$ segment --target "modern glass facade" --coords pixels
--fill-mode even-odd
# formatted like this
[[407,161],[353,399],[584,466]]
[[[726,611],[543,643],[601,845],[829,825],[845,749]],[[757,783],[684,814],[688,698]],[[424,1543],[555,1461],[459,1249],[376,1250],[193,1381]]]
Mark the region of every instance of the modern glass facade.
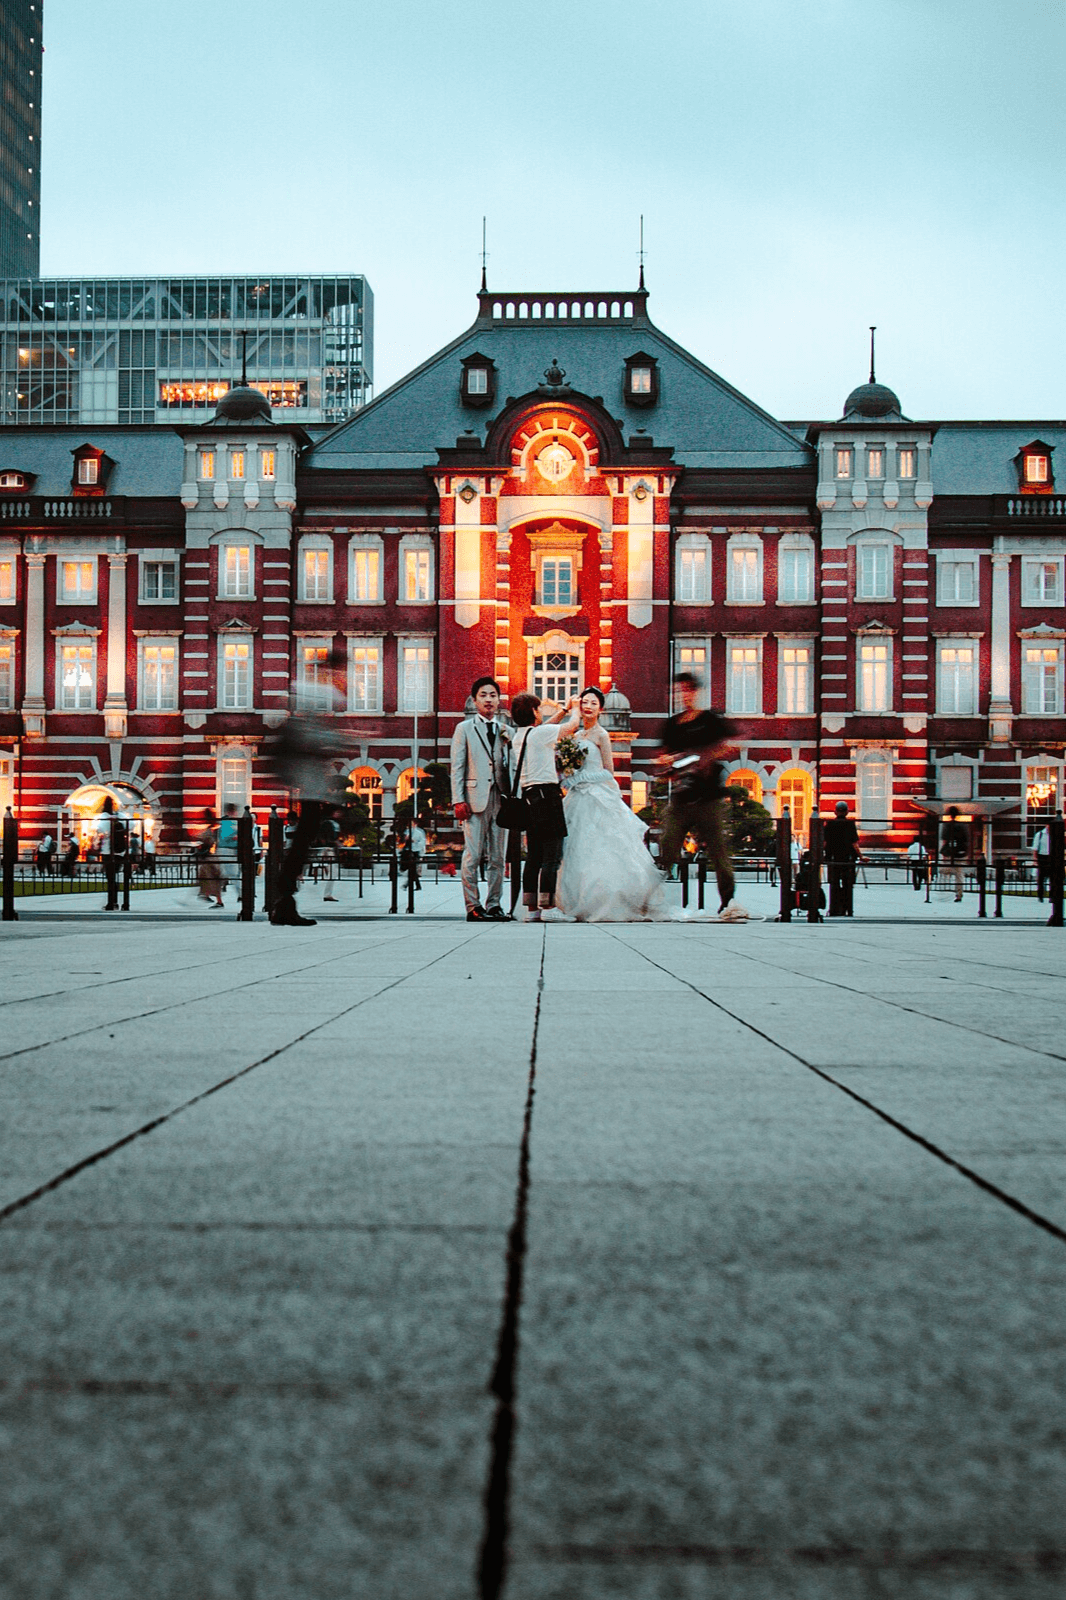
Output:
[[373,294],[363,277],[292,276],[230,278],[9,279],[0,283],[0,419],[4,424],[197,422],[213,411],[221,394],[239,380],[244,360],[249,383],[267,393],[276,419],[304,423],[341,422],[368,401],[372,384]]
[[40,257],[39,233],[42,46],[43,0],[4,0],[0,7],[0,277],[36,275],[39,271]]

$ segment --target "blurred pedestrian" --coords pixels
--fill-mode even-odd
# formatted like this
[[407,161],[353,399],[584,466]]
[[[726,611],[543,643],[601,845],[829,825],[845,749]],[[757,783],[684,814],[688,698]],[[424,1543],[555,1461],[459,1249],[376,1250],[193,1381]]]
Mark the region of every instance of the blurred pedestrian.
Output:
[[195,850],[197,870],[198,896],[213,908],[223,908],[223,894],[226,882],[217,853],[218,819],[213,809],[207,807],[204,812],[205,826],[198,839]]
[[853,916],[853,893],[858,863],[861,858],[858,842],[858,832],[856,822],[848,816],[847,802],[837,801],[834,817],[824,824],[824,846],[830,889],[828,916]]
[[671,799],[664,816],[659,851],[659,866],[669,872],[677,862],[686,835],[692,832],[715,871],[720,899],[719,915],[733,904],[735,884],[724,813],[727,802],[720,758],[728,753],[737,727],[718,712],[698,708],[700,681],[693,673],[676,673],[673,682],[683,709],[662,726],[659,765],[671,779]]
[[947,810],[947,822],[942,825],[940,848],[941,859],[945,866],[946,872],[954,879],[955,889],[955,903],[961,902],[963,898],[965,860],[968,852],[968,841],[966,831],[958,821],[958,808],[953,806]]
[[271,752],[276,776],[283,785],[299,794],[299,817],[279,868],[276,894],[269,918],[274,925],[312,926],[316,920],[300,916],[295,898],[301,875],[320,833],[322,821],[336,810],[345,786],[337,771],[338,759],[343,753],[343,734],[333,719],[335,712],[343,711],[346,703],[345,677],[347,669],[346,651],[336,648],[327,659],[324,678],[319,682],[319,705],[312,711],[293,710],[273,741]]
[[54,872],[54,863],[57,846],[55,838],[51,833],[47,833],[39,844],[36,854],[36,868],[42,875],[51,877]]
[[119,866],[126,849],[125,823],[117,816],[114,799],[109,795],[104,799],[96,826],[96,837],[107,886],[107,898],[103,911],[119,911],[117,893],[117,875]]
[[1037,897],[1039,902],[1043,902],[1045,887],[1049,886],[1051,862],[1050,829],[1045,825],[1037,831],[1032,844],[1032,855],[1037,876]]
[[928,873],[928,854],[924,845],[917,836],[907,848],[907,860],[912,879],[912,886],[915,891],[919,891],[926,884]]

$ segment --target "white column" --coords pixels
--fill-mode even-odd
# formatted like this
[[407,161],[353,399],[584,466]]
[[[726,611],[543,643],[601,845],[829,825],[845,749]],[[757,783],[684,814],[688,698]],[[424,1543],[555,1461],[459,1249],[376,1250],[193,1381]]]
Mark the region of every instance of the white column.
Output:
[[643,628],[652,622],[653,611],[654,496],[649,488],[643,499],[631,494],[629,500],[627,540],[627,620],[632,627]]
[[455,580],[455,620],[457,625],[467,629],[474,626],[480,621],[481,577],[481,500],[478,494],[467,504],[460,495],[456,495],[455,505],[454,556]]
[[109,581],[107,647],[107,676],[104,712],[106,737],[110,739],[124,739],[127,731],[126,672],[126,571],[127,557],[125,553],[108,553]]
[[45,732],[44,667],[44,573],[46,556],[40,552],[27,550],[25,557],[26,565],[25,646],[26,691],[22,709],[24,731],[27,737],[43,737]]
[[1010,555],[1002,552],[992,554],[991,672],[990,725],[990,739],[994,742],[1009,742],[1011,738],[1013,708],[1011,702]]

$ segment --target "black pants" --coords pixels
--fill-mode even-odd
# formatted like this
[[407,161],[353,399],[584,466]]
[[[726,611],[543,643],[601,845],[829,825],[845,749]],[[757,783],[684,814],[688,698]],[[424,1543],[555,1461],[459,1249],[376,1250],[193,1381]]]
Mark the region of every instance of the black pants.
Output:
[[550,907],[554,901],[558,872],[561,863],[565,833],[561,795],[557,784],[525,787],[524,795],[533,802],[534,811],[526,831],[526,859],[522,877],[523,898],[527,908]]
[[1038,901],[1043,901],[1046,887],[1049,891],[1051,857],[1037,855],[1036,861]]
[[117,883],[119,866],[119,859],[112,854],[106,853],[102,856],[102,864],[105,875],[107,887],[107,900],[105,909],[114,910],[119,908]]
[[850,861],[828,863],[828,873],[830,890],[829,905],[829,916],[853,915],[853,892],[855,873],[854,863]]
[[297,884],[318,837],[323,818],[330,808],[327,803],[315,800],[303,800],[300,804],[299,820],[280,864],[277,881],[275,906],[294,899]]

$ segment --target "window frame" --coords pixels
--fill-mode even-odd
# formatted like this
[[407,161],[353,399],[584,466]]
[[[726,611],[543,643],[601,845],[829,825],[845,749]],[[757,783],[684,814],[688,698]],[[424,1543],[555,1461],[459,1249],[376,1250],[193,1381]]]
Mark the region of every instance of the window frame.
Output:
[[[913,482],[917,479],[918,459],[918,453],[917,446],[912,444],[901,444],[896,447],[897,463],[897,481]],[[909,458],[909,471],[904,471],[905,457]]]
[[0,659],[6,659],[9,663],[6,687],[4,683],[4,673],[0,670],[0,711],[10,711],[15,709],[18,661],[16,632],[12,631],[0,631]]
[[866,478],[870,481],[883,481],[886,476],[886,447],[882,444],[871,444],[866,446]]
[[0,553],[0,572],[10,568],[11,580],[11,592],[7,596],[3,592],[0,585],[0,606],[16,606],[18,599],[18,552],[14,550],[6,550]]
[[[99,588],[99,560],[96,554],[82,554],[70,553],[57,556],[57,565],[56,604],[64,606],[94,606],[98,604]],[[64,585],[64,568],[69,565],[76,565],[79,569],[79,587],[76,593],[71,594],[66,591]],[[90,564],[92,571],[91,592],[82,592],[80,588],[80,568]]]
[[[384,603],[384,539],[378,534],[355,534],[349,539],[348,554],[348,604],[354,606],[380,605]],[[376,554],[377,562],[377,592],[375,596],[358,597],[356,593],[356,558],[358,554],[372,554]]]
[[[364,636],[349,636],[348,649],[347,694],[346,702],[349,713],[356,715],[380,715],[383,710],[383,677],[384,639],[382,635]],[[362,706],[357,704],[356,685],[360,664],[355,658],[360,650],[376,650],[375,685],[374,704]]]
[[[708,705],[711,677],[711,637],[702,635],[696,636],[675,636],[672,642],[671,709],[673,715],[682,709],[681,700],[672,682],[674,676],[687,671],[701,680],[701,700],[703,705]],[[690,653],[691,659],[685,660],[686,653]],[[703,660],[697,660],[696,656],[701,656]]]
[[[397,636],[397,713],[403,715],[432,715],[435,708],[435,690],[434,677],[435,663],[434,640],[432,636]],[[409,664],[406,659],[407,650],[427,650],[427,705],[415,707],[409,704],[408,676]]]
[[[977,638],[952,637],[936,639],[936,715],[948,717],[973,717],[979,715],[979,671],[980,667],[979,642]],[[972,651],[970,694],[970,709],[966,710],[948,706],[944,689],[945,651],[968,649]]]
[[[254,540],[247,538],[227,537],[218,543],[218,571],[217,600],[256,600],[256,564],[255,553],[257,546]],[[248,590],[242,590],[239,586],[231,591],[226,586],[228,571],[228,558],[226,552],[230,550],[248,550]]]
[[[1023,638],[1021,642],[1021,695],[1023,716],[1062,717],[1066,712],[1063,701],[1064,640],[1060,638],[1056,640]],[[1035,707],[1032,703],[1032,671],[1034,666],[1047,667],[1047,662],[1030,664],[1026,660],[1026,652],[1031,651],[1054,652],[1054,693],[1056,704],[1055,709],[1049,709],[1043,704]],[[1041,671],[1039,699],[1045,700],[1046,678]]]
[[[747,716],[760,716],[764,714],[763,649],[762,636],[735,635],[726,637],[726,710],[728,715]],[[755,656],[753,677],[755,705],[751,706],[739,702],[736,690],[737,680],[734,668],[733,651],[738,650],[755,650]],[[745,661],[744,666],[745,671],[750,664]]]
[[[217,696],[216,709],[220,712],[254,711],[255,677],[255,637],[253,633],[232,629],[217,634]],[[248,648],[247,667],[247,691],[245,701],[238,700],[231,704],[226,704],[226,646],[246,644]]]
[[[219,816],[223,815],[226,804],[232,802],[237,804],[239,811],[251,804],[253,792],[253,752],[251,748],[242,744],[220,743],[216,751],[216,809]],[[242,798],[234,799],[234,794],[224,782],[226,764],[242,764],[246,775]]]
[[[895,544],[891,539],[864,538],[855,542],[855,564],[854,595],[855,601],[890,602],[895,600],[894,587],[895,562],[894,557]],[[864,556],[878,551],[885,551],[885,592],[868,591],[864,586]]]
[[[67,635],[61,634],[56,636],[56,680],[55,707],[57,712],[64,715],[92,715],[98,711],[98,643],[96,635],[89,636],[82,634]],[[90,653],[90,672],[89,705],[66,705],[64,698],[64,677],[63,662],[64,650],[75,649],[87,649]]]
[[[1053,607],[1059,610],[1066,602],[1066,593],[1064,593],[1064,566],[1066,566],[1066,557],[1050,555],[1034,555],[1021,556],[1020,581],[1020,605],[1028,609]],[[1035,569],[1051,567],[1057,568],[1057,579],[1058,599],[1049,599],[1042,596],[1030,597],[1027,574]]]
[[[777,713],[782,716],[814,716],[815,664],[815,639],[811,637],[778,638]],[[786,702],[786,685],[788,664],[785,659],[787,650],[802,650],[808,651],[806,663],[806,704],[804,709],[788,709]]]
[[[137,649],[137,711],[147,714],[173,714],[180,711],[181,691],[181,663],[180,636],[175,633],[163,634],[146,634],[138,636]],[[145,659],[146,651],[171,646],[175,651],[173,705],[151,705],[147,703],[145,693]]]
[[854,448],[849,445],[834,445],[833,471],[834,480],[840,482],[851,481],[853,477],[854,461]]
[[[297,603],[305,604],[331,605],[335,603],[334,573],[334,550],[333,541],[326,536],[314,535],[300,540],[297,549]],[[326,598],[310,595],[308,591],[306,565],[306,556],[311,553],[318,554],[326,553],[327,559],[326,582]]]
[[[762,539],[754,535],[731,535],[727,542],[726,557],[726,605],[752,606],[764,604],[764,556]],[[755,553],[755,586],[756,592],[754,597],[741,597],[736,592],[736,584],[734,556],[741,554]]]
[[246,477],[247,457],[247,450],[243,447],[231,447],[228,452],[227,469],[227,480],[231,482],[245,481]]
[[[952,552],[937,553],[936,584],[936,603],[938,607],[959,608],[976,608],[980,606],[980,561],[977,556]],[[970,566],[973,578],[973,599],[966,600],[948,596],[945,592],[945,579],[949,569]]]
[[[893,825],[893,788],[894,762],[891,750],[860,751],[856,763],[856,820],[862,832],[877,833],[890,831]],[[867,789],[862,776],[875,766],[880,766],[885,773],[884,802],[887,814],[877,817],[866,815]]]
[[[816,547],[813,540],[808,536],[795,536],[785,535],[779,540],[777,554],[777,603],[781,605],[794,606],[801,605],[810,606],[816,604],[816,578],[815,573]],[[807,565],[808,591],[806,599],[788,598],[784,595],[782,578],[784,558],[790,555],[796,555],[805,554]]]
[[[295,699],[298,712],[320,714],[335,710],[329,675],[330,658],[333,647],[333,637],[328,634],[298,634],[295,638]],[[313,689],[309,689],[305,652],[313,649],[320,655],[324,655],[326,672],[325,693],[316,672]]]
[[[399,603],[405,606],[429,606],[436,604],[436,578],[433,543],[426,535],[411,535],[402,537],[399,543],[398,572]],[[417,565],[424,557],[426,564],[426,594],[424,598],[412,597],[409,587],[408,559],[413,556]]]
[[259,449],[259,478],[263,481],[276,481],[277,475],[277,452],[275,447],[268,447],[264,446]]
[[[138,603],[142,605],[157,605],[176,606],[181,603],[180,582],[180,556],[175,552],[141,551],[138,557]],[[169,566],[173,569],[174,579],[174,595],[170,598],[154,596],[148,593],[146,579],[147,570],[153,566],[158,567]]]
[[[894,692],[894,661],[893,638],[882,634],[860,635],[856,639],[856,713],[865,716],[881,716],[893,714]],[[877,706],[867,705],[864,651],[884,648],[886,652],[884,662],[885,704]],[[875,659],[869,664],[875,667],[881,664]]]
[[[674,596],[676,605],[708,605],[712,603],[713,585],[712,547],[710,538],[702,534],[682,534],[678,539],[675,548]],[[686,556],[699,558],[702,571],[701,583],[691,585],[694,591],[690,596],[683,593],[683,575]]]
[[204,482],[211,482],[215,480],[216,453],[214,449],[202,448],[198,450],[197,475],[197,481]]

